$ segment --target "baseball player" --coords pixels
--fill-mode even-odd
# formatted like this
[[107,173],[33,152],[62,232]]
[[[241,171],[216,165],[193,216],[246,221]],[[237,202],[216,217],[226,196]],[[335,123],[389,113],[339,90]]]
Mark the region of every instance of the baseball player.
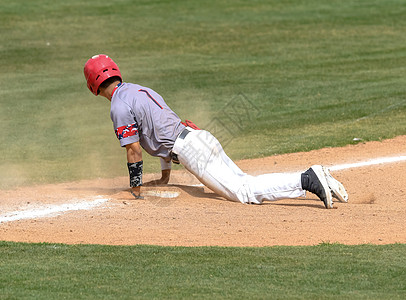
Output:
[[303,197],[307,191],[316,194],[328,209],[333,207],[333,197],[343,202],[348,202],[348,195],[344,187],[340,182],[333,178],[327,169],[320,165],[315,165],[302,173],[277,173],[252,176],[245,173],[226,155],[217,139],[209,131],[201,130],[189,121],[183,122],[169,107],[161,96],[152,89],[136,84],[123,82],[119,68],[113,60],[106,55],[100,54],[94,56],[87,61],[84,67],[84,73],[88,87],[95,96],[100,95],[111,101],[111,118],[114,125],[114,129],[121,146],[126,148],[127,160],[130,181],[131,193],[136,198],[142,198],[141,192],[143,168],[142,147],[148,154],[160,158],[161,162],[162,178],[151,182],[157,184],[168,184],[170,176],[172,162],[181,164],[211,190],[227,199],[250,204],[260,204],[264,201],[269,201],[281,199]]

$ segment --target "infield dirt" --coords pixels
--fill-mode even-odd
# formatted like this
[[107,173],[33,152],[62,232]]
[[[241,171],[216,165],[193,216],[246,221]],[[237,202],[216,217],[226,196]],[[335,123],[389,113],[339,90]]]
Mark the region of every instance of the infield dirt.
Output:
[[[128,191],[128,178],[101,179],[21,188],[16,190],[0,191],[1,205],[1,215],[17,211],[30,210],[57,204],[74,203],[99,196],[110,199],[106,203],[90,210],[72,211],[40,218],[0,223],[0,239],[9,241],[125,245],[143,244],[187,246],[261,246],[284,245],[312,245],[324,242],[350,244],[375,244],[406,243],[406,161],[401,162],[346,169],[331,173],[345,185],[349,194],[349,203],[334,202],[335,209],[327,210],[321,201],[309,193],[306,198],[267,202],[262,205],[248,205],[227,201],[201,186],[195,178],[184,170],[174,171],[169,185],[145,187],[144,191],[161,191],[178,192],[179,196],[175,198],[165,198],[146,196],[144,200],[133,200]],[[313,164],[334,165],[359,162],[380,157],[390,157],[406,155],[406,135],[379,142],[370,142],[338,148],[327,148],[310,152],[281,155],[258,159],[237,161],[238,165],[247,173],[257,175],[269,172],[291,172],[304,170]],[[144,174],[144,181],[149,182],[159,174]]]

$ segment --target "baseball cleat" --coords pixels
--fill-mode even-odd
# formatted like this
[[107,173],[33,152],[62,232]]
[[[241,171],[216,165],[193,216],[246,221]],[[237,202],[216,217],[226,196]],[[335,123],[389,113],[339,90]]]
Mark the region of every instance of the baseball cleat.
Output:
[[328,168],[324,167],[323,166],[323,170],[326,176],[327,181],[328,185],[331,190],[332,196],[342,202],[348,202],[348,194],[345,189],[342,183],[341,183],[332,176],[329,171]]
[[302,173],[302,188],[318,196],[322,200],[324,204],[327,209],[333,208],[332,194],[327,181],[327,177],[321,165],[314,165],[306,171],[307,172]]

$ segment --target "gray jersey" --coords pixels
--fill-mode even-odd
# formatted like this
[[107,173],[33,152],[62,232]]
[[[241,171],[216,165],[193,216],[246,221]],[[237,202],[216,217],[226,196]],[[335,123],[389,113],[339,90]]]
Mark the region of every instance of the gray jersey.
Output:
[[143,149],[152,156],[162,157],[165,161],[170,161],[170,152],[178,135],[185,127],[181,122],[180,118],[169,108],[161,96],[151,89],[136,84],[126,83],[122,83],[115,91],[111,100],[111,111],[110,115],[113,122],[116,135],[119,140],[122,147],[135,142],[139,142]]

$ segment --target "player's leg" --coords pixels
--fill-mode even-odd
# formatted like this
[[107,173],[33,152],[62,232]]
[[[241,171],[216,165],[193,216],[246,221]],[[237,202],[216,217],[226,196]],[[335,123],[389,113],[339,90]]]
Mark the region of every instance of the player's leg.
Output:
[[222,148],[219,151],[222,163],[231,169],[231,171],[240,177],[242,182],[241,183],[245,190],[244,194],[249,198],[247,202],[254,203],[261,203],[265,200],[271,201],[289,198],[295,198],[304,196],[305,193],[301,185],[301,173],[275,173],[256,176],[252,176],[245,173],[228,157]]
[[[230,169],[233,173],[239,177],[241,186],[236,195],[241,202],[258,203],[265,201],[271,201],[290,198],[296,198],[305,196],[305,191],[309,191],[317,195],[324,204],[326,208],[333,208],[332,196],[342,201],[348,200],[348,196],[343,185],[331,176],[327,169],[319,165],[314,165],[306,171],[302,173],[278,173],[266,174],[253,177],[242,172],[239,168],[225,153],[218,142],[217,148],[223,164]],[[221,180],[223,174],[219,173],[217,179]],[[225,169],[223,167],[220,171]]]
[[184,140],[177,140],[173,150],[177,154],[182,165],[193,174],[206,186],[218,194],[230,200],[237,201],[244,203],[251,203],[260,204],[264,200],[276,200],[286,198],[292,198],[303,196],[305,192],[301,189],[300,180],[300,174],[268,174],[255,177],[246,174],[226,155],[221,145],[216,138],[207,131],[202,130],[200,131],[193,131],[186,136]]
[[323,167],[319,165],[314,165],[306,171],[302,173],[280,173],[266,174],[250,178],[250,184],[251,188],[254,193],[256,198],[263,201],[267,200],[270,201],[277,200],[283,198],[295,198],[305,196],[305,191],[309,191],[317,195],[324,204],[326,208],[333,208],[332,194]]
[[193,131],[182,141],[176,141],[174,151],[178,156],[181,163],[205,185],[218,194],[228,199],[245,203],[254,203],[259,204],[266,200],[270,201],[289,198],[297,198],[305,195],[305,190],[315,193],[324,203],[327,209],[332,207],[332,198],[326,174],[321,166],[314,166],[303,173],[280,173],[266,174],[254,177],[246,174],[227,156],[217,139],[207,131],[202,130],[200,131]]
[[301,183],[301,173],[271,173],[257,176],[250,176],[246,179],[254,196],[259,202],[266,201],[272,201],[289,198],[294,198],[301,197],[305,196],[305,192],[302,188]]
[[180,163],[189,171],[193,174],[206,186],[218,194],[230,200],[244,202],[248,202],[248,198],[246,190],[244,187],[244,179],[246,175],[230,160],[225,159],[221,152],[224,152],[220,144],[215,137],[208,132],[203,130],[192,131],[182,140],[177,139],[173,150],[178,156]]

